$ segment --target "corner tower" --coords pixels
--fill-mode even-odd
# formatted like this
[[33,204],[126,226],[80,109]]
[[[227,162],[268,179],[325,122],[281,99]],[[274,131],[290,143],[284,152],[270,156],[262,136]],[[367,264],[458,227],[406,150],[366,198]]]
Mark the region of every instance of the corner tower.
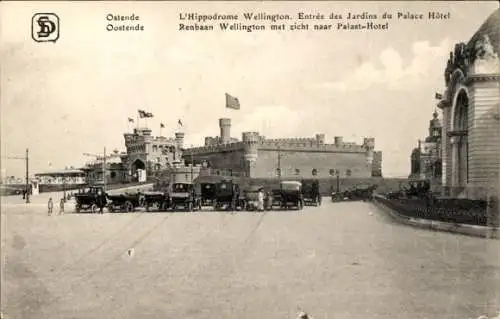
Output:
[[228,118],[220,118],[219,120],[220,134],[220,141],[223,145],[224,144],[230,143],[231,139],[230,131],[231,125],[231,120]]
[[363,148],[364,146],[367,162],[368,164],[372,164],[373,162],[374,153],[375,143],[375,139],[370,137],[363,139]]

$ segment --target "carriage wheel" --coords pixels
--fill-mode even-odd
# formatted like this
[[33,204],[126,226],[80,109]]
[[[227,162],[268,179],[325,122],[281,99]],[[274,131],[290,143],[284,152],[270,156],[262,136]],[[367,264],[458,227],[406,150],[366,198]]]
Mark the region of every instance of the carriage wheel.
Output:
[[188,204],[187,209],[187,211],[192,212],[193,210],[193,203],[191,200]]
[[214,199],[213,206],[214,211],[218,209],[219,206],[216,199],[215,201]]
[[94,214],[98,212],[98,208],[96,204],[92,204],[90,209],[93,214],[94,212]]
[[107,207],[109,211],[109,212],[113,213],[115,210],[113,205],[108,205]]
[[303,209],[303,205],[302,201],[299,201],[297,207],[298,205],[298,210],[302,210]]
[[78,203],[75,208],[75,213],[80,213],[80,206]]

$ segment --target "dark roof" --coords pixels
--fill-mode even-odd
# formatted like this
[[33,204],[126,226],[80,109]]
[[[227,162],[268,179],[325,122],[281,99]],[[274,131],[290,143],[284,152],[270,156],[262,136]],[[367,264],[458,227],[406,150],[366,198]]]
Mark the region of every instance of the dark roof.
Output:
[[259,190],[264,188],[264,186],[262,185],[261,185],[254,184],[250,185],[245,189],[250,192],[254,192],[259,191]]
[[70,169],[68,170],[60,170],[47,172],[37,173],[36,172],[35,176],[42,176],[61,175],[69,175],[80,174],[84,174],[84,171],[77,169]]
[[500,55],[500,8],[492,13],[485,21],[472,37],[467,44],[467,48],[474,49],[477,41],[482,39],[484,35],[487,35],[495,52]]
[[203,176],[199,176],[196,178],[195,178],[193,182],[198,184],[209,183],[218,183],[225,180],[231,181],[233,179],[232,178],[225,176],[210,175],[207,175]]

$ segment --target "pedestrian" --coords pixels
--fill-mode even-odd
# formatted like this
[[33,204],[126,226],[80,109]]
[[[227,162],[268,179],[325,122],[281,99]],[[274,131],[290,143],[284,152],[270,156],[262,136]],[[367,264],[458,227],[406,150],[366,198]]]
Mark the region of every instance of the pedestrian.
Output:
[[263,188],[260,188],[258,194],[258,211],[262,212],[263,210],[264,212],[264,192]]
[[48,215],[51,216],[53,211],[53,202],[51,197],[50,196],[48,203]]
[[63,198],[61,198],[60,203],[60,208],[59,215],[65,214],[64,213],[64,209],[65,199]]

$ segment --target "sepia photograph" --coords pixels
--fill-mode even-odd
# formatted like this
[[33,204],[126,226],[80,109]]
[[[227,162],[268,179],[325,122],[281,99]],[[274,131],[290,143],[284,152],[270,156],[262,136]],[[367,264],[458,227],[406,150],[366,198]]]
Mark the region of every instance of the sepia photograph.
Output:
[[60,318],[65,319],[201,319],[210,318],[233,319],[388,319],[500,319],[500,2],[494,1],[5,1],[0,3],[0,182],[1,242],[0,319]]

